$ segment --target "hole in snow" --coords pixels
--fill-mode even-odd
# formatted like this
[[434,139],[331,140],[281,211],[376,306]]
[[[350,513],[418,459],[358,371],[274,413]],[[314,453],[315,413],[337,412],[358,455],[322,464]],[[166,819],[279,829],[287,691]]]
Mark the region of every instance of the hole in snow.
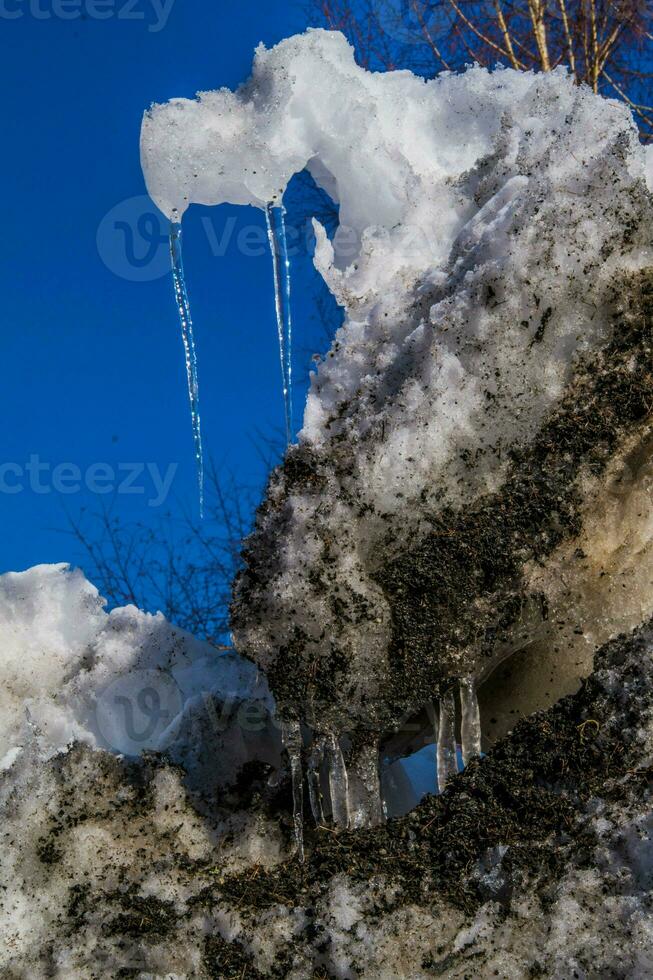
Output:
[[312,222],[315,218],[324,228],[332,242],[339,227],[339,207],[307,169],[295,175],[288,184],[283,201],[286,211],[286,228],[289,245],[293,291],[292,303],[294,318],[298,328],[295,333],[295,375],[297,391],[297,421],[300,425],[310,374],[316,360],[325,355],[330,348],[334,335],[343,323],[344,313],[313,263],[316,241]]

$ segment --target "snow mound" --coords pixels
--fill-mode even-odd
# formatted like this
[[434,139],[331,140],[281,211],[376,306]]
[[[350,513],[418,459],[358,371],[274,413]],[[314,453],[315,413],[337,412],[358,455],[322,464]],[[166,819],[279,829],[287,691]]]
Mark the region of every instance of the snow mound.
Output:
[[315,834],[302,869],[290,851],[290,818],[260,798],[246,798],[246,809],[225,812],[222,793],[200,809],[184,789],[178,771],[161,760],[126,761],[79,745],[60,757],[0,774],[0,811],[5,842],[0,870],[0,974],[4,978],[176,977],[204,979],[250,976],[304,978],[325,975],[351,980],[398,978],[489,978],[650,977],[653,967],[651,834],[653,790],[653,633],[650,627],[617,642],[598,656],[593,678],[580,693],[525,723],[484,759],[468,769],[444,796],[428,799],[411,815],[365,834]]
[[[343,294],[359,300],[372,292],[394,272],[414,274],[446,259],[456,234],[477,209],[456,186],[456,180],[492,150],[505,113],[515,111],[532,90],[535,76],[510,72],[488,73],[476,68],[461,79],[449,75],[428,83],[408,72],[370,74],[356,65],[353,51],[342,35],[317,29],[285,40],[271,50],[258,47],[250,80],[235,92],[225,89],[199,94],[197,100],[176,99],[145,114],[140,150],[149,193],[163,212],[178,221],[191,202],[209,205],[227,202],[265,207],[280,200],[292,176],[306,168],[340,206],[342,255],[334,257],[322,235],[319,261]],[[533,134],[534,153],[547,145],[541,122]],[[558,88],[565,88],[565,76],[560,73]]]
[[[582,173],[597,169],[621,130],[636,134],[630,113],[622,103],[606,100],[576,86],[563,68],[545,76],[503,69],[492,72],[474,66],[461,75],[447,73],[427,82],[408,71],[371,73],[356,65],[352,48],[340,33],[314,29],[267,49],[262,44],[256,51],[251,79],[235,92],[225,89],[199,93],[196,100],[178,98],[151,108],[144,116],[141,138],[141,159],[148,190],[157,206],[172,219],[179,220],[190,204],[216,205],[225,202],[262,207],[279,202],[292,176],[306,168],[339,206],[341,229],[332,245],[320,228],[316,262],[339,300],[351,311],[370,304],[387,303],[395,277],[401,309],[410,283],[447,262],[456,240],[466,254],[481,249],[501,254],[515,212],[534,185],[546,183],[554,193],[582,196],[587,185]],[[645,177],[648,160],[643,149],[631,161],[633,176]],[[489,179],[469,181],[469,173],[489,157],[484,168]],[[596,230],[589,223],[585,229],[590,247],[597,240]],[[356,382],[355,364],[366,366],[360,356],[351,367]]]
[[35,742],[46,757],[65,749],[74,741],[134,756],[147,749],[161,750],[172,745],[186,725],[185,716],[201,697],[219,692],[221,698],[270,698],[253,665],[230,655],[222,656],[212,647],[171,626],[161,614],[151,615],[130,606],[107,613],[96,588],[78,571],[64,564],[39,566],[24,572],[0,575],[0,771],[17,762],[24,747]]
[[[255,54],[252,78],[236,92],[221,90],[151,108],[143,120],[142,158],[148,189],[158,205],[176,221],[191,203],[279,204],[290,177],[305,168],[339,205],[340,228],[332,240],[317,226],[316,264],[347,317],[311,382],[300,439],[270,483],[235,591],[233,626],[237,648],[265,668],[280,709],[320,732],[356,732],[358,745],[396,728],[404,717],[452,691],[463,678],[480,684],[504,657],[531,647],[538,634],[548,676],[559,675],[562,663],[587,673],[595,647],[619,628],[631,629],[652,611],[653,538],[641,508],[629,505],[648,490],[648,398],[651,383],[650,288],[645,271],[652,264],[650,162],[627,106],[577,86],[563,69],[542,75],[476,68],[426,81],[407,72],[371,73],[358,66],[344,37],[330,32],[310,31]],[[609,509],[606,481],[613,480],[624,536],[642,545],[635,557],[592,516]],[[636,582],[627,619],[618,592]]]
[[[229,202],[263,207],[280,199],[292,175],[306,168],[339,205],[340,229],[332,243],[320,227],[315,262],[339,302],[347,308],[348,320],[312,383],[301,440],[317,447],[344,436],[367,441],[363,493],[385,511],[403,509],[405,498],[418,496],[437,473],[448,467],[448,487],[458,495],[491,480],[493,442],[505,444],[537,423],[569,377],[573,355],[604,339],[607,329],[598,298],[617,269],[641,267],[651,256],[641,218],[652,209],[646,194],[648,159],[627,106],[577,86],[563,68],[545,75],[472,67],[460,76],[446,73],[428,82],[408,72],[371,73],[356,65],[352,47],[337,33],[311,29],[272,48],[257,48],[251,79],[235,92],[223,89],[153,107],[144,117],[141,140],[142,163],[149,193],[163,212],[178,220],[189,205]],[[468,449],[486,459],[472,479],[459,457]],[[509,404],[493,411],[488,402],[508,395]]]

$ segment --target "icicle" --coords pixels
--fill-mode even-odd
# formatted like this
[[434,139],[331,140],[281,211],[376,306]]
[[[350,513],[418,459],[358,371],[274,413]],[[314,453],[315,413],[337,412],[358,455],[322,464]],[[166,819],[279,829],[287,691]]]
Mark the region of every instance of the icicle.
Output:
[[266,221],[273,265],[275,300],[279,349],[282,377],[286,434],[288,446],[292,442],[293,434],[292,401],[292,334],[291,297],[291,279],[285,222],[285,210],[283,206],[270,203],[266,209]]
[[439,793],[443,792],[448,782],[457,771],[455,736],[455,705],[453,693],[450,692],[439,700],[439,717],[437,747],[437,780]]
[[318,738],[315,742],[311,750],[308,761],[307,781],[309,792],[309,797],[312,813],[317,826],[323,825],[325,821],[322,799],[320,776],[320,771],[324,756],[325,747],[323,738]]
[[293,823],[296,848],[299,859],[303,864],[304,858],[303,819],[303,780],[301,756],[302,750],[302,736],[299,722],[291,721],[282,723],[282,740],[289,759],[292,785],[293,805]]
[[350,827],[354,829],[374,827],[384,823],[385,817],[382,801],[379,768],[379,756],[378,745],[375,743],[362,746],[355,755],[350,769],[349,784],[349,795]]
[[465,766],[473,757],[481,755],[481,731],[479,707],[474,677],[467,677],[462,679],[460,686],[462,756]]
[[203,517],[204,503],[204,467],[199,404],[199,393],[197,359],[191,314],[184,273],[182,251],[182,232],[181,223],[172,221],[170,229],[170,252],[172,267],[174,289],[184,348],[190,406],[199,492],[199,502],[200,516]]
[[331,733],[326,737],[326,758],[328,771],[329,793],[330,791],[333,824],[345,830],[349,827],[349,800],[348,777],[343,755],[339,742],[335,735]]

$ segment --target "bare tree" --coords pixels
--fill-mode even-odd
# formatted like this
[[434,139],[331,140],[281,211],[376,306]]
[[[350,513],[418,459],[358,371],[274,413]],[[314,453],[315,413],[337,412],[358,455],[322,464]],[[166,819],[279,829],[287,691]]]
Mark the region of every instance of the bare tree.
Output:
[[651,8],[646,0],[312,0],[313,10],[325,26],[344,32],[356,49],[359,60],[364,66],[384,70],[407,67],[430,77],[444,70],[458,70],[473,61],[485,66],[501,64],[520,70],[550,71],[563,64],[580,84],[588,84],[593,91],[624,100],[635,113],[644,140],[653,139],[653,107],[647,94],[653,71],[653,32]]
[[179,518],[165,512],[153,526],[141,523],[126,524],[111,506],[97,513],[85,513],[78,519],[70,519],[70,530],[82,547],[89,576],[112,607],[133,604],[145,610],[160,611],[174,624],[221,647],[229,644],[228,613],[232,580],[239,565],[242,540],[249,530],[254,508],[255,494],[237,485],[233,478],[225,480],[212,464],[209,474],[205,521],[199,521],[183,510]]

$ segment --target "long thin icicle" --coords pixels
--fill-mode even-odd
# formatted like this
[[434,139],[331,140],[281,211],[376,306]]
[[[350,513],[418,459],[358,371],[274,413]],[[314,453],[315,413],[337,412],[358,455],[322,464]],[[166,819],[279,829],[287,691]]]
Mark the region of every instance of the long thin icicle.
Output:
[[282,739],[284,747],[288,755],[291,775],[293,802],[293,827],[297,854],[301,862],[304,863],[303,810],[303,777],[301,757],[303,745],[300,724],[296,720],[282,723]]
[[188,387],[199,492],[199,502],[200,516],[203,517],[204,505],[204,466],[199,399],[198,366],[191,313],[184,273],[182,249],[182,228],[180,222],[171,222],[169,243],[175,296],[184,348]]
[[326,738],[326,756],[328,771],[329,790],[331,799],[332,817],[334,825],[342,829],[347,829],[350,823],[348,775],[341,747],[338,738],[331,732]]
[[291,282],[290,261],[288,253],[284,206],[270,203],[266,209],[266,221],[273,265],[275,300],[279,349],[282,378],[286,435],[288,446],[292,441],[293,433],[292,384],[292,326],[291,303]]
[[473,677],[466,677],[461,680],[460,687],[462,755],[465,766],[473,757],[481,755],[481,727],[479,706],[475,683]]
[[443,793],[450,779],[457,773],[457,766],[455,736],[455,705],[453,693],[447,693],[439,701],[439,717],[437,747],[437,773],[438,791]]

